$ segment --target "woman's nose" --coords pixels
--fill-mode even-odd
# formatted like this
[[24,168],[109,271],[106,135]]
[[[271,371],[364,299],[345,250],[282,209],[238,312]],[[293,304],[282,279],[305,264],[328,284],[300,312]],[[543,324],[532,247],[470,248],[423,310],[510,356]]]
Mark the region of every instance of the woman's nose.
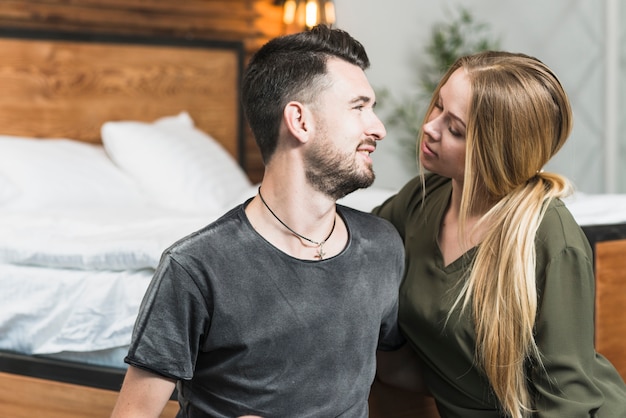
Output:
[[438,127],[437,120],[439,119],[435,118],[427,122],[423,125],[423,132],[431,138],[437,142],[440,138],[440,131]]

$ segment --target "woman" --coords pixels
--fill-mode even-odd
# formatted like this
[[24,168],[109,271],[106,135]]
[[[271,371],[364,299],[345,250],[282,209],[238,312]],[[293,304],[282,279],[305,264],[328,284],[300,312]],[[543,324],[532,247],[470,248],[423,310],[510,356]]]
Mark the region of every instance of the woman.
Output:
[[[418,148],[423,173],[373,212],[391,221],[404,238],[407,260],[405,278],[400,290],[400,323],[410,345],[421,359],[424,384],[434,397],[442,417],[606,417],[611,418],[626,417],[626,386],[614,367],[594,350],[594,281],[591,250],[588,241],[560,199],[572,190],[567,180],[559,175],[543,172],[542,168],[563,145],[571,132],[572,116],[567,96],[554,73],[536,58],[504,52],[486,52],[458,59],[441,80],[428,109]],[[386,363],[380,362],[380,377],[384,380]]]

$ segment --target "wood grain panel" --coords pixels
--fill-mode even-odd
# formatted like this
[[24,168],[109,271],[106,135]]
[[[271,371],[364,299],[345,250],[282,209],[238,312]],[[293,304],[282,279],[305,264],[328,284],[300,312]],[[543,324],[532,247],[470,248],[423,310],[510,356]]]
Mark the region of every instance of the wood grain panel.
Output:
[[626,381],[626,250],[626,239],[612,241],[596,242],[595,247],[596,299],[596,351],[606,356],[615,366]]
[[206,7],[171,7],[185,3],[172,2],[158,8],[147,7],[145,2],[143,7],[113,7],[109,4],[98,7],[67,3],[25,3],[8,0],[5,5],[6,13],[16,18],[21,17],[28,20],[33,20],[31,16],[36,16],[35,21],[44,22],[54,21],[56,27],[102,29],[108,32],[133,33],[140,27],[148,28],[157,33],[173,33],[202,32],[217,34],[221,34],[220,39],[235,39],[247,35],[255,17],[252,9],[233,7],[230,11],[223,6],[216,7],[212,2],[205,2]]
[[241,41],[248,47],[247,51],[251,53],[266,40],[279,34],[284,30],[280,6],[275,5],[273,0],[187,0],[179,2],[168,0],[3,0],[0,4],[0,28],[31,28],[85,32],[134,34],[168,36],[199,39],[220,39]]
[[236,158],[240,124],[238,88],[241,54],[236,51],[203,48],[201,43],[193,47],[150,45],[134,45],[122,43],[101,43],[95,44],[77,41],[47,41],[5,38],[0,41],[3,58],[0,62],[0,127],[2,134],[38,137],[63,137],[99,143],[101,123],[112,120],[135,120],[150,121],[162,116],[188,111],[198,126],[221,142]]
[[[45,380],[0,372],[0,417],[21,418],[108,418],[115,404],[118,393],[111,391]],[[178,403],[174,401],[169,401],[160,418],[174,418],[178,409]]]
[[[253,1],[245,0],[186,0],[179,2],[168,0],[29,0],[28,3],[35,5],[56,5],[103,9],[105,8],[114,9],[124,9],[140,11],[159,12],[167,11],[177,13],[186,12],[209,13],[218,13],[223,15],[232,14],[237,14],[244,10],[251,10]],[[18,3],[25,3],[23,0]]]

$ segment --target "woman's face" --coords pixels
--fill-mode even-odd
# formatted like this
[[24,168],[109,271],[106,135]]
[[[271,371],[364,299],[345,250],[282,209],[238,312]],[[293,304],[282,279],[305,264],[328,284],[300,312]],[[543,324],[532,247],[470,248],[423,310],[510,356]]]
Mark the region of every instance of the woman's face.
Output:
[[423,136],[421,144],[420,161],[423,167],[427,170],[452,179],[462,184],[464,176],[466,145],[466,130],[471,89],[468,77],[464,69],[459,67],[450,77],[440,90],[439,95],[436,99],[436,105],[428,116],[428,120],[423,127]]

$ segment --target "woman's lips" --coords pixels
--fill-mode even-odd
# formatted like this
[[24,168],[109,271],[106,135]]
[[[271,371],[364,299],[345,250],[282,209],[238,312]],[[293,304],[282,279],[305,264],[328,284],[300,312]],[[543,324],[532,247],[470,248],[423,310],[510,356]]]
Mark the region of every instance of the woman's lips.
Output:
[[436,156],[437,154],[429,147],[425,141],[423,141],[422,144],[422,153],[428,156]]

